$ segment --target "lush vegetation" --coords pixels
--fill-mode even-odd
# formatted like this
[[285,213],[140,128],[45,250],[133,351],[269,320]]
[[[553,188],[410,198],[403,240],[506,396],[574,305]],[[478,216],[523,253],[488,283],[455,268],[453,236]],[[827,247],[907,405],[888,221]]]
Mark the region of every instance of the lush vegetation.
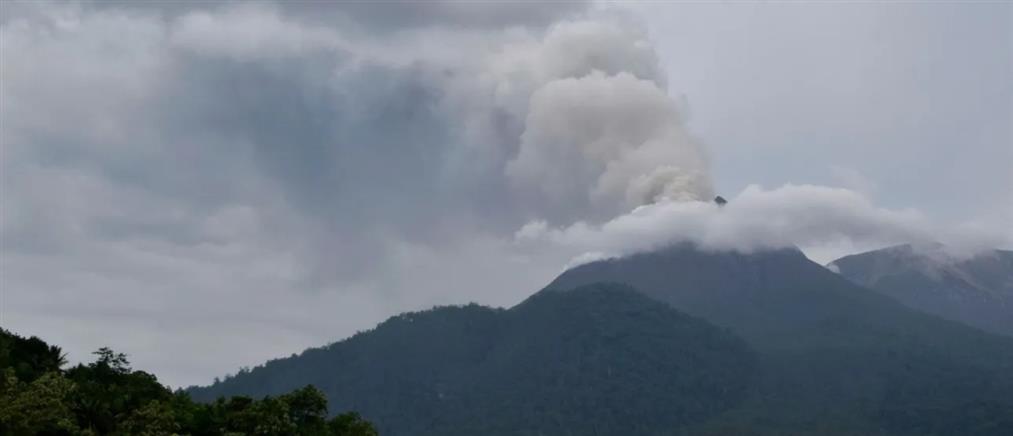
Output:
[[0,434],[7,435],[292,435],[322,435],[369,436],[377,434],[372,425],[352,412],[328,418],[326,397],[311,385],[284,394],[258,399],[242,396],[219,398],[207,404],[196,403],[184,392],[173,392],[158,382],[154,375],[131,369],[125,356],[105,348],[98,350],[95,362],[62,369],[67,364],[61,350],[35,337],[25,339],[0,328]]
[[[1013,434],[1013,340],[911,310],[892,299],[853,284],[791,250],[750,254],[700,252],[689,246],[585,265],[567,272],[547,289],[508,311],[470,305],[396,316],[372,330],[333,345],[271,362],[208,387],[191,389],[194,398],[209,401],[219,395],[275,395],[309,383],[319,387],[339,408],[359,411],[387,435],[534,435],[538,434],[623,435],[776,435],[1007,436]],[[604,282],[626,282],[637,289],[608,285],[587,285]]]
[[476,306],[448,307],[396,316],[370,331],[325,348],[308,350],[297,357],[277,360],[209,387],[190,390],[196,398],[209,399],[219,395],[240,393],[271,395],[309,382],[320,387],[334,405],[360,411],[386,435],[653,435],[698,424],[737,406],[744,399],[755,375],[756,358],[743,341],[701,320],[689,317],[622,286],[596,285],[577,293],[542,293],[507,311]]
[[[753,254],[705,253],[679,246],[665,251],[588,264],[565,273],[547,289],[508,310],[469,305],[400,315],[349,339],[244,371],[207,387],[172,393],[148,373],[132,370],[123,355],[99,349],[95,362],[67,368],[59,347],[0,331],[0,435],[149,434],[219,435],[223,434],[376,435],[370,423],[353,413],[328,418],[327,406],[360,412],[385,435],[736,435],[1007,436],[1013,433],[1013,340],[909,309],[890,298],[852,284],[790,250]],[[602,281],[630,283],[638,287],[606,284]]]

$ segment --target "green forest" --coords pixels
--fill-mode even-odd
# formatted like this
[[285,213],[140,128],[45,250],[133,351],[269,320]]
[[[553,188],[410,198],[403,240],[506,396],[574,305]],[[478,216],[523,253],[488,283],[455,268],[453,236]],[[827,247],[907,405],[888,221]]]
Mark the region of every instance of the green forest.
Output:
[[99,349],[93,362],[65,368],[67,361],[61,348],[34,337],[25,338],[0,328],[0,435],[144,435],[307,435],[372,436],[377,434],[374,426],[352,411],[329,417],[327,399],[318,389],[310,385],[278,396],[267,396],[257,399],[246,396],[223,397],[207,403],[194,402],[186,392],[174,392],[160,383],[154,375],[131,368],[126,356],[106,348]]
[[[371,330],[325,347],[310,349],[296,356],[274,360],[211,385],[188,390],[198,402],[230,395],[277,395],[308,384],[319,387],[336,408],[361,412],[383,435],[497,435],[846,436],[1010,436],[1013,431],[1013,341],[912,311],[816,269],[810,271],[804,258],[789,256],[779,260],[765,255],[756,262],[786,261],[787,271],[764,295],[770,298],[804,298],[803,284],[812,283],[807,312],[793,312],[794,304],[767,304],[759,298],[750,302],[775,317],[745,319],[738,331],[719,327],[649,297],[629,286],[597,283],[562,291],[548,289],[507,310],[470,305],[397,315]],[[697,271],[705,271],[708,262],[723,263],[728,259],[716,255],[712,260],[697,259]],[[734,299],[723,299],[725,310],[737,309]],[[791,282],[812,275],[812,282]],[[774,330],[779,337],[761,336]]]

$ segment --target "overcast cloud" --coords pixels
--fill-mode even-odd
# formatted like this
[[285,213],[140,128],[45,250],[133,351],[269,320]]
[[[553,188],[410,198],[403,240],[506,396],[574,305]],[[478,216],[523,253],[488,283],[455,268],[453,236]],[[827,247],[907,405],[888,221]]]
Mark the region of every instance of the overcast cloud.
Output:
[[[1013,24],[1008,4],[942,8],[926,6],[640,5],[626,11],[580,3],[348,3],[138,3],[96,1],[3,3],[0,12],[0,164],[2,187],[0,325],[63,345],[73,361],[106,344],[131,355],[133,363],[175,386],[208,382],[216,375],[345,337],[400,311],[451,303],[515,304],[569,264],[687,239],[713,249],[751,250],[797,244],[817,260],[894,243],[940,240],[965,250],[1013,243],[1013,84]],[[797,53],[800,38],[818,38],[819,53]],[[708,202],[718,191],[732,201],[722,209]],[[842,36],[824,29],[857,29]]]
[[809,185],[785,185],[776,189],[767,190],[751,184],[722,207],[714,202],[665,200],[637,207],[629,213],[600,224],[578,222],[566,227],[553,228],[544,221],[531,221],[514,235],[519,244],[533,244],[532,250],[546,249],[539,244],[570,248],[573,252],[590,253],[576,259],[592,260],[603,257],[613,257],[687,241],[706,250],[751,252],[795,246],[817,250],[843,243],[861,246],[878,246],[908,243],[927,247],[941,242],[954,256],[970,256],[985,250],[1013,243],[1013,232],[999,223],[967,223],[957,226],[943,226],[929,220],[916,209],[890,210],[874,206],[863,195],[848,189]]

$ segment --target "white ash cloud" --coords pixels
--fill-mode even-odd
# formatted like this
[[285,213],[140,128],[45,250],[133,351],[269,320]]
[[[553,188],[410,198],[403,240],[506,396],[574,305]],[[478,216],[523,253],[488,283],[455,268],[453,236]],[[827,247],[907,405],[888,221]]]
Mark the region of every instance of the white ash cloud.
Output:
[[847,189],[808,185],[788,185],[768,190],[754,185],[746,188],[722,207],[712,202],[688,202],[666,201],[639,207],[628,213],[601,224],[578,223],[568,226],[554,227],[541,220],[528,223],[515,233],[515,239],[521,246],[562,249],[583,260],[599,257],[602,252],[618,255],[653,249],[680,242],[691,242],[704,249],[748,252],[797,246],[810,253],[839,244],[877,248],[895,244],[912,243],[929,246],[938,240],[954,255],[959,256],[1013,242],[1001,226],[971,224],[953,227],[936,224],[914,209],[895,210],[878,207],[863,195]]
[[654,83],[625,73],[609,76],[596,72],[584,77],[556,80],[540,88],[533,96],[518,156],[506,169],[516,186],[536,192],[545,210],[564,219],[598,219],[611,216],[634,207],[666,199],[681,201],[706,199],[712,195],[706,159],[702,149],[683,127],[673,101]]
[[507,109],[523,115],[525,120],[517,155],[507,165],[506,172],[514,186],[535,205],[534,213],[554,223],[606,219],[634,207],[665,199],[696,200],[710,197],[712,193],[707,157],[702,145],[688,132],[676,101],[668,95],[664,73],[646,33],[635,23],[621,16],[609,16],[596,20],[562,22],[552,27],[540,42],[514,43],[493,60],[494,70],[503,79],[497,85],[497,98],[507,103]]

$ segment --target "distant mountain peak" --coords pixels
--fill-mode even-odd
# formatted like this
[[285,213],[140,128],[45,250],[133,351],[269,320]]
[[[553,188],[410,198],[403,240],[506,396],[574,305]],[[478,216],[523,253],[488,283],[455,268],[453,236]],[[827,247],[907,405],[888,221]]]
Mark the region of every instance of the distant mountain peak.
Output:
[[831,262],[827,267],[857,284],[875,290],[898,300],[910,307],[949,319],[959,321],[994,332],[1013,335],[1013,252],[998,250],[979,251],[971,255],[954,254],[951,249],[941,244],[901,245],[844,257]]

